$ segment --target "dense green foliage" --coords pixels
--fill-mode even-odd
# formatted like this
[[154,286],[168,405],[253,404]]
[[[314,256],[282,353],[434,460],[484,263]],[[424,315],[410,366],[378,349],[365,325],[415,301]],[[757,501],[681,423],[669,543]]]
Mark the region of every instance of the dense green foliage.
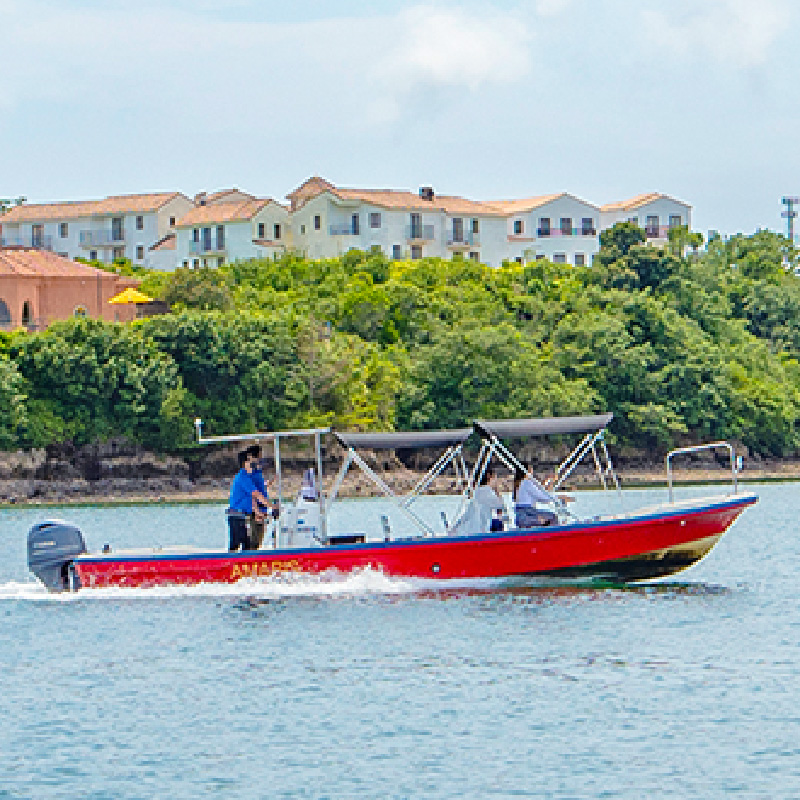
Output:
[[378,252],[351,252],[337,259],[310,261],[294,256],[226,265],[218,270],[179,270],[171,274],[142,273],[145,290],[171,302],[175,313],[122,325],[82,319],[59,324],[39,334],[15,333],[0,339],[0,448],[38,446],[69,439],[79,443],[121,434],[163,451],[191,445],[193,417],[203,417],[208,434],[329,424],[352,429],[434,428],[461,425],[476,417],[559,415],[610,410],[617,414],[612,430],[619,443],[658,452],[680,443],[727,437],[765,454],[786,455],[800,452],[800,283],[793,273],[798,257],[782,236],[767,232],[712,241],[698,253],[703,238],[684,229],[674,231],[664,249],[645,245],[643,231],[626,222],[601,234],[601,251],[591,266],[579,268],[542,261],[493,269],[465,260],[393,262]]

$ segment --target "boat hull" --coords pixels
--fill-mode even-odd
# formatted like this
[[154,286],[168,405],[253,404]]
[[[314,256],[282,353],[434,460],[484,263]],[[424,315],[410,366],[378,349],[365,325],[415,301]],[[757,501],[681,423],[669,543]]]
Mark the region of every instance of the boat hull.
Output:
[[233,583],[245,578],[257,578],[289,573],[323,574],[332,571],[346,573],[368,567],[390,576],[446,580],[530,576],[572,578],[602,578],[614,581],[634,581],[662,577],[685,569],[705,556],[745,508],[757,501],[755,495],[743,495],[687,506],[668,506],[653,512],[479,536],[420,538],[387,542],[339,545],[309,549],[258,550],[235,553],[221,552],[172,552],[88,554],[77,557],[72,564],[79,587],[182,585],[202,583]]

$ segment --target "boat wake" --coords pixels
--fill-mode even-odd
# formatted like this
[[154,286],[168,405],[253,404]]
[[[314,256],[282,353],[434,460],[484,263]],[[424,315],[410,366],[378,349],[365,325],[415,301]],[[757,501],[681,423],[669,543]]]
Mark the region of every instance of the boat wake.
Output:
[[320,574],[287,574],[258,578],[245,578],[233,584],[205,583],[188,586],[121,587],[87,588],[75,593],[51,593],[41,583],[30,581],[12,581],[0,585],[0,602],[7,601],[58,603],[179,599],[184,598],[225,599],[254,602],[309,598],[363,598],[388,596],[445,597],[494,594],[498,593],[542,597],[604,592],[664,596],[683,596],[728,593],[725,587],[696,583],[659,582],[625,586],[587,581],[557,581],[529,579],[500,579],[492,578],[444,580],[390,577],[377,570],[367,568],[349,573],[332,572]]
[[244,578],[233,584],[205,583],[187,586],[117,587],[85,588],[75,593],[51,593],[41,583],[29,581],[8,582],[0,585],[0,601],[21,601],[55,603],[119,600],[160,600],[174,598],[229,598],[235,600],[270,600],[313,597],[319,598],[418,595],[431,595],[456,591],[491,591],[501,585],[499,581],[492,579],[449,581],[390,577],[377,570],[368,568],[344,574],[337,572],[318,574],[285,574],[268,577]]

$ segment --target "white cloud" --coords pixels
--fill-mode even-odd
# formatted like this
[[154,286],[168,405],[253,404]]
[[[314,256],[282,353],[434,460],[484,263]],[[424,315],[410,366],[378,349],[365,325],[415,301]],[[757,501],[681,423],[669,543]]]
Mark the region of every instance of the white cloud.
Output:
[[93,9],[46,5],[40,0],[0,0],[0,49],[4,54],[4,68],[0,73],[0,105],[7,108],[38,101],[94,105],[97,111],[136,107],[145,102],[159,108],[181,108],[185,116],[201,113],[205,124],[214,124],[214,114],[203,114],[197,106],[212,103],[250,119],[287,113],[312,118],[326,112],[354,123],[393,120],[404,112],[409,95],[435,87],[439,92],[475,91],[484,86],[515,81],[529,69],[528,33],[522,20],[494,9],[471,11],[416,5],[391,15],[316,20],[302,23],[238,22],[209,17],[190,9],[119,5]]
[[651,43],[679,57],[692,57],[698,54],[709,56],[721,63],[743,68],[760,66],[768,60],[771,46],[788,27],[793,12],[788,0],[706,0],[701,4],[693,2],[683,6],[687,11],[681,15],[681,2],[674,0],[669,13],[658,10],[645,10],[641,12],[646,36]]

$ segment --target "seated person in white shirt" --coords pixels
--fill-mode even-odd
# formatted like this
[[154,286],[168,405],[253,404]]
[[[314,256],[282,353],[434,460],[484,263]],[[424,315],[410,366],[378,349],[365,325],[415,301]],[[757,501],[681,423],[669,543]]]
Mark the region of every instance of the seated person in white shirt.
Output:
[[457,536],[468,535],[474,535],[490,532],[492,523],[495,513],[504,511],[503,501],[492,486],[493,472],[491,467],[487,466],[481,479],[480,484],[473,492],[473,496],[464,514],[453,529],[452,534]]
[[554,504],[560,499],[570,502],[573,498],[565,496],[557,496],[548,492],[542,484],[529,473],[520,468],[516,469],[514,482],[515,520],[517,528],[526,528],[553,525],[558,523],[558,516],[553,510],[537,508],[537,503],[550,505]]

